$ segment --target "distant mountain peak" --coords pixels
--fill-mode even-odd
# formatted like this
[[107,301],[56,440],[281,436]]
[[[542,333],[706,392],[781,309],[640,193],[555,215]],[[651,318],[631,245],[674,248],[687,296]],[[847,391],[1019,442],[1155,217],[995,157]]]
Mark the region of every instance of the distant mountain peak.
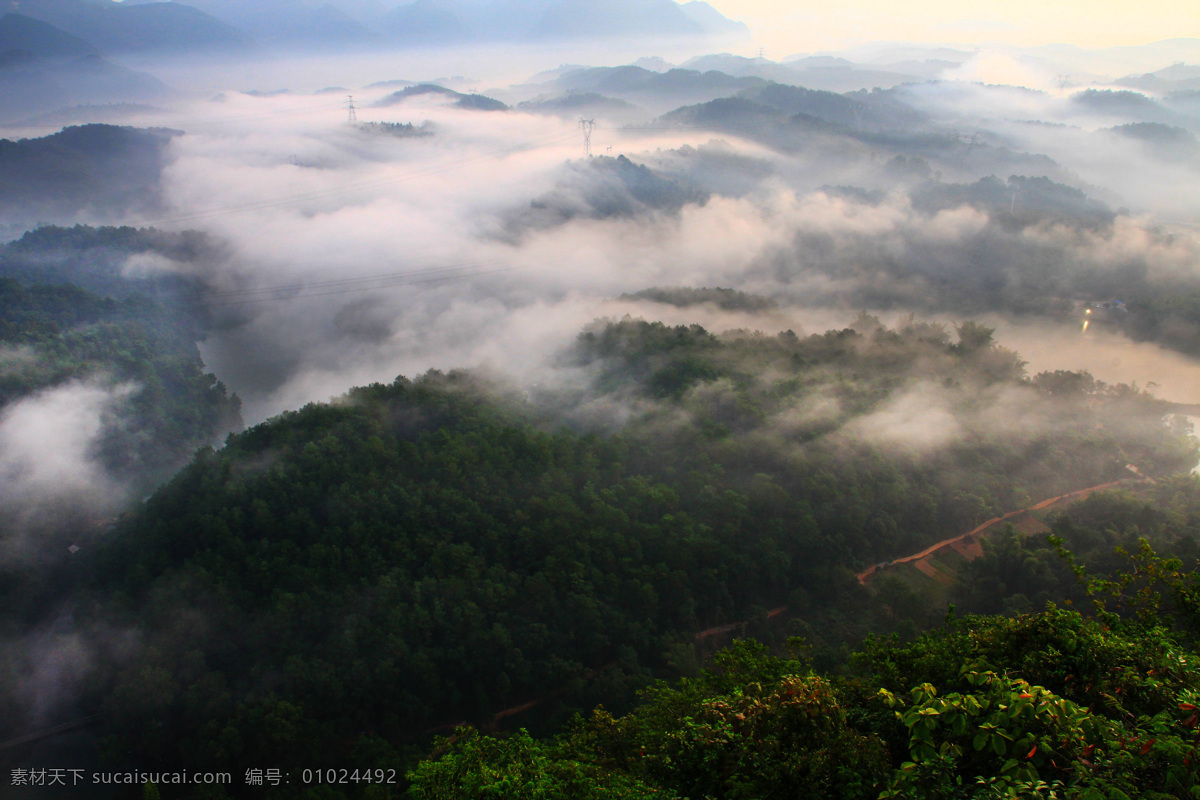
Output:
[[745,36],[749,36],[750,30],[745,23],[728,18],[704,0],[691,0],[680,6],[683,13],[704,28],[706,32],[714,34],[729,34]]
[[8,13],[0,17],[0,53],[14,50],[27,52],[38,58],[52,58],[77,57],[97,53],[96,48],[88,42],[70,34],[46,22],[18,13]]
[[189,4],[170,2],[139,3],[104,0],[9,0],[4,4],[20,15],[38,20],[93,45],[104,53],[162,51],[228,50],[246,45],[246,39],[242,34]]

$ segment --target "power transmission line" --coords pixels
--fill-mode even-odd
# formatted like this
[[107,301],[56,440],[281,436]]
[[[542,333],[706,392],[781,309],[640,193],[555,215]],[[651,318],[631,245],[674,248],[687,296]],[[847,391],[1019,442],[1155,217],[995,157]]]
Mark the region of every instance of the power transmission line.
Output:
[[[395,277],[384,280],[374,279],[375,283],[332,288],[328,290],[307,292],[298,291],[285,296],[267,296],[250,299],[221,301],[208,303],[209,307],[213,308],[257,305],[268,302],[282,302],[363,292],[374,292],[392,288],[429,283],[443,283],[502,273],[514,270],[513,266],[501,266],[496,268],[470,270],[463,268],[433,269],[413,272],[409,274],[397,273]],[[311,286],[322,287],[323,283],[316,283]]]
[[590,158],[591,154],[591,138],[593,130],[597,127],[594,119],[588,119],[580,118],[579,125],[583,132],[585,150],[586,156]]
[[[277,208],[308,201],[324,199],[354,192],[380,188],[417,178],[426,177],[452,171],[461,167],[502,159],[506,157],[536,150],[542,147],[566,141],[575,135],[570,133],[560,133],[534,141],[526,145],[508,148],[489,154],[436,165],[429,168],[416,170],[391,178],[350,184],[334,189],[285,196],[228,206],[222,206],[175,216],[139,221],[138,225],[145,227],[160,226],[190,222],[244,212]],[[596,125],[593,120],[588,120],[590,129],[602,127],[606,130],[637,132],[642,131],[687,131],[694,130],[711,131],[711,128],[683,126],[663,127],[636,127],[614,128]],[[586,130],[586,147],[590,156],[590,130]]]
[[489,154],[436,165],[425,169],[416,170],[390,178],[359,183],[348,184],[338,188],[308,193],[298,194],[221,207],[153,220],[145,220],[137,223],[142,226],[166,225],[187,222],[243,212],[280,207],[302,202],[327,198],[387,186],[421,177],[427,177],[447,172],[466,166],[505,158],[509,156],[531,151],[574,137],[572,133],[560,133],[522,146],[512,147]]
[[621,132],[658,131],[706,131],[716,133],[722,132],[715,127],[697,126],[683,126],[679,125],[667,126],[627,126],[613,127],[597,125],[598,129]]
[[[206,293],[205,299],[217,301],[213,305],[222,305],[245,298],[250,302],[256,300],[291,299],[297,293],[308,290],[329,289],[341,289],[354,290],[373,287],[368,284],[383,283],[400,280],[412,280],[435,277],[444,277],[460,274],[479,274],[477,270],[493,270],[498,267],[511,268],[505,260],[496,259],[488,261],[460,263],[407,271],[393,272],[350,278],[220,291]],[[273,294],[285,294],[287,297],[269,297]],[[255,298],[256,294],[264,297]]]

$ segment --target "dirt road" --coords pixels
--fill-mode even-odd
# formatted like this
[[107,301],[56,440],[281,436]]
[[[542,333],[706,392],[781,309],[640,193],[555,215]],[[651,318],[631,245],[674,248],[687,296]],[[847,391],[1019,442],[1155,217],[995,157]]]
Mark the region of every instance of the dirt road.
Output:
[[993,526],[1024,514],[1045,509],[1063,501],[1087,496],[1092,493],[1117,486],[1122,481],[1116,480],[1046,499],[1030,507],[1009,512],[999,517],[993,518],[965,533],[934,544],[917,553],[894,560],[873,565],[856,576],[861,584],[866,585],[875,574],[889,567],[925,559],[943,549],[970,542],[974,538]]

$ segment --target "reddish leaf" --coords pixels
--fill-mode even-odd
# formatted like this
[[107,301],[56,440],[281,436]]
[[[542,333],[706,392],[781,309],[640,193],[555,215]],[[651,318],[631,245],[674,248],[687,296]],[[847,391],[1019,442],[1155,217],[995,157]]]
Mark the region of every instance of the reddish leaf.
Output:
[[1027,759],[1032,757],[1037,751],[1038,748],[1036,744],[1034,746],[1029,752],[1026,757]]
[[1157,740],[1153,738],[1147,741],[1142,747],[1140,751],[1140,755],[1146,755],[1150,750],[1153,745]]

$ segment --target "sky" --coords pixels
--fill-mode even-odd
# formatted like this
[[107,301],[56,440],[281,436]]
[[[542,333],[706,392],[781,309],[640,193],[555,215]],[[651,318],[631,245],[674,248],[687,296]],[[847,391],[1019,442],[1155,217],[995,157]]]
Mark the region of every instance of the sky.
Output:
[[1200,4],[1192,0],[1046,0],[919,0],[902,4],[889,0],[846,0],[836,3],[796,3],[792,0],[709,0],[710,4],[729,17],[747,22],[768,58],[783,58],[793,53],[832,50],[877,41],[905,41],[970,44],[999,43],[1020,46],[1066,43],[1087,48],[1144,44],[1168,38],[1200,36]]

